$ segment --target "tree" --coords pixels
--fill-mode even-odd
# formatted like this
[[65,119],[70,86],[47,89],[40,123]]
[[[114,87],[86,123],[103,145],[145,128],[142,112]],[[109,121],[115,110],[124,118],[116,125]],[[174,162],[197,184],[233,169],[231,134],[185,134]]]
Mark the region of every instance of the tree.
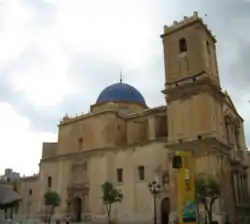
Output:
[[123,195],[120,190],[119,190],[111,183],[107,181],[101,186],[103,195],[102,198],[104,205],[105,205],[108,217],[108,223],[111,224],[111,212],[112,204],[120,202],[122,202],[123,196]]
[[196,179],[196,194],[198,202],[204,205],[205,211],[208,215],[209,224],[210,223],[214,222],[213,221],[212,219],[213,207],[214,202],[221,196],[220,184],[217,178],[213,175],[207,175],[203,174],[205,175],[199,175]]
[[44,195],[44,204],[49,207],[50,207],[49,215],[48,219],[48,223],[50,224],[54,209],[60,205],[60,200],[61,202],[60,195],[55,191],[47,191]]
[[13,189],[14,191],[18,192],[18,181],[16,180],[15,179],[12,183]]

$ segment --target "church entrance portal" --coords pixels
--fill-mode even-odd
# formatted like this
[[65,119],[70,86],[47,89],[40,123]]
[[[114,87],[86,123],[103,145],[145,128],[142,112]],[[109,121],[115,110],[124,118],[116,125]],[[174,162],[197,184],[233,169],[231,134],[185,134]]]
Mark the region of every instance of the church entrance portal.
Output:
[[169,198],[164,198],[161,203],[161,224],[168,224],[169,222],[170,205],[170,201]]
[[75,199],[75,203],[73,204],[75,204],[74,209],[75,221],[77,222],[81,222],[82,220],[81,216],[82,210],[82,199],[80,197],[76,197]]

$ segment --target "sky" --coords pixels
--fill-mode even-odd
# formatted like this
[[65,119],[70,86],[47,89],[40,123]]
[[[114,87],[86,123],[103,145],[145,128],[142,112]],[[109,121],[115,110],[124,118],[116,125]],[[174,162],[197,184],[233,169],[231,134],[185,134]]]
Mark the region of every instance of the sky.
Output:
[[163,31],[163,25],[172,25],[174,20],[180,21],[185,16],[191,16],[196,10],[216,36],[218,41],[217,49],[222,88],[228,90],[240,114],[245,119],[245,133],[248,145],[250,145],[250,77],[249,73],[250,69],[250,41],[249,37],[250,9],[250,0],[220,0],[211,5],[211,0],[167,0],[29,0],[0,0],[0,149],[0,174],[7,168],[12,168],[22,174],[30,175],[38,171],[38,166],[41,155],[42,142],[57,141],[57,125],[59,121],[65,114],[74,115],[88,112],[90,105],[94,104],[99,94],[105,87],[118,81],[122,69],[124,82],[131,84],[143,94],[149,106],[158,106],[164,104],[164,95],[160,92],[164,87],[164,74],[162,41],[159,36]]

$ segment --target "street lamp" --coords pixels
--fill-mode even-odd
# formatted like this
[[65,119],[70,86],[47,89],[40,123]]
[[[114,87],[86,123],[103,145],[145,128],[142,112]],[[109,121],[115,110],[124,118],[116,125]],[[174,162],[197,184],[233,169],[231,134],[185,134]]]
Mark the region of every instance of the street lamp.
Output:
[[156,209],[156,198],[157,194],[161,191],[161,187],[159,183],[156,182],[158,181],[153,181],[149,183],[148,186],[149,190],[153,196],[154,210],[154,224],[157,224]]

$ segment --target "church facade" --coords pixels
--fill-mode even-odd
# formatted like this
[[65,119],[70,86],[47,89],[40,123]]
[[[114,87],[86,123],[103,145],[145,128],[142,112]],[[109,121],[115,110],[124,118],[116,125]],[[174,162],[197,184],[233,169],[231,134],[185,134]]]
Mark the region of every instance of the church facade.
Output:
[[122,202],[114,206],[112,217],[119,223],[153,223],[153,199],[148,187],[148,183],[156,179],[161,186],[161,190],[156,199],[157,220],[161,223],[166,223],[170,215],[178,211],[177,197],[178,185],[176,180],[178,172],[172,168],[172,158],[177,150],[191,150],[195,155],[195,173],[212,173],[218,176],[222,184],[222,197],[215,206],[214,217],[221,223],[227,215],[233,221],[245,214],[249,208],[248,169],[248,159],[244,134],[243,121],[227,93],[221,90],[216,53],[215,38],[196,12],[190,17],[185,17],[181,22],[175,22],[170,27],[164,26],[164,32],[161,36],[163,43],[165,66],[165,87],[163,93],[166,99],[166,105],[154,108],[149,108],[140,92],[130,85],[122,82],[111,85],[101,92],[95,104],[91,106],[90,113],[81,115],[76,117],[64,116],[58,126],[58,141],[54,143],[43,143],[42,155],[39,173],[33,176],[22,178],[20,190],[24,198],[19,212],[28,216],[38,216],[44,214],[45,210],[43,199],[44,193],[50,189],[57,191],[61,198],[60,207],[56,209],[55,216],[60,217],[70,213],[75,221],[90,220],[96,222],[103,221],[106,217],[106,212],[102,202],[101,186],[105,181],[109,181],[122,191],[124,198]]

